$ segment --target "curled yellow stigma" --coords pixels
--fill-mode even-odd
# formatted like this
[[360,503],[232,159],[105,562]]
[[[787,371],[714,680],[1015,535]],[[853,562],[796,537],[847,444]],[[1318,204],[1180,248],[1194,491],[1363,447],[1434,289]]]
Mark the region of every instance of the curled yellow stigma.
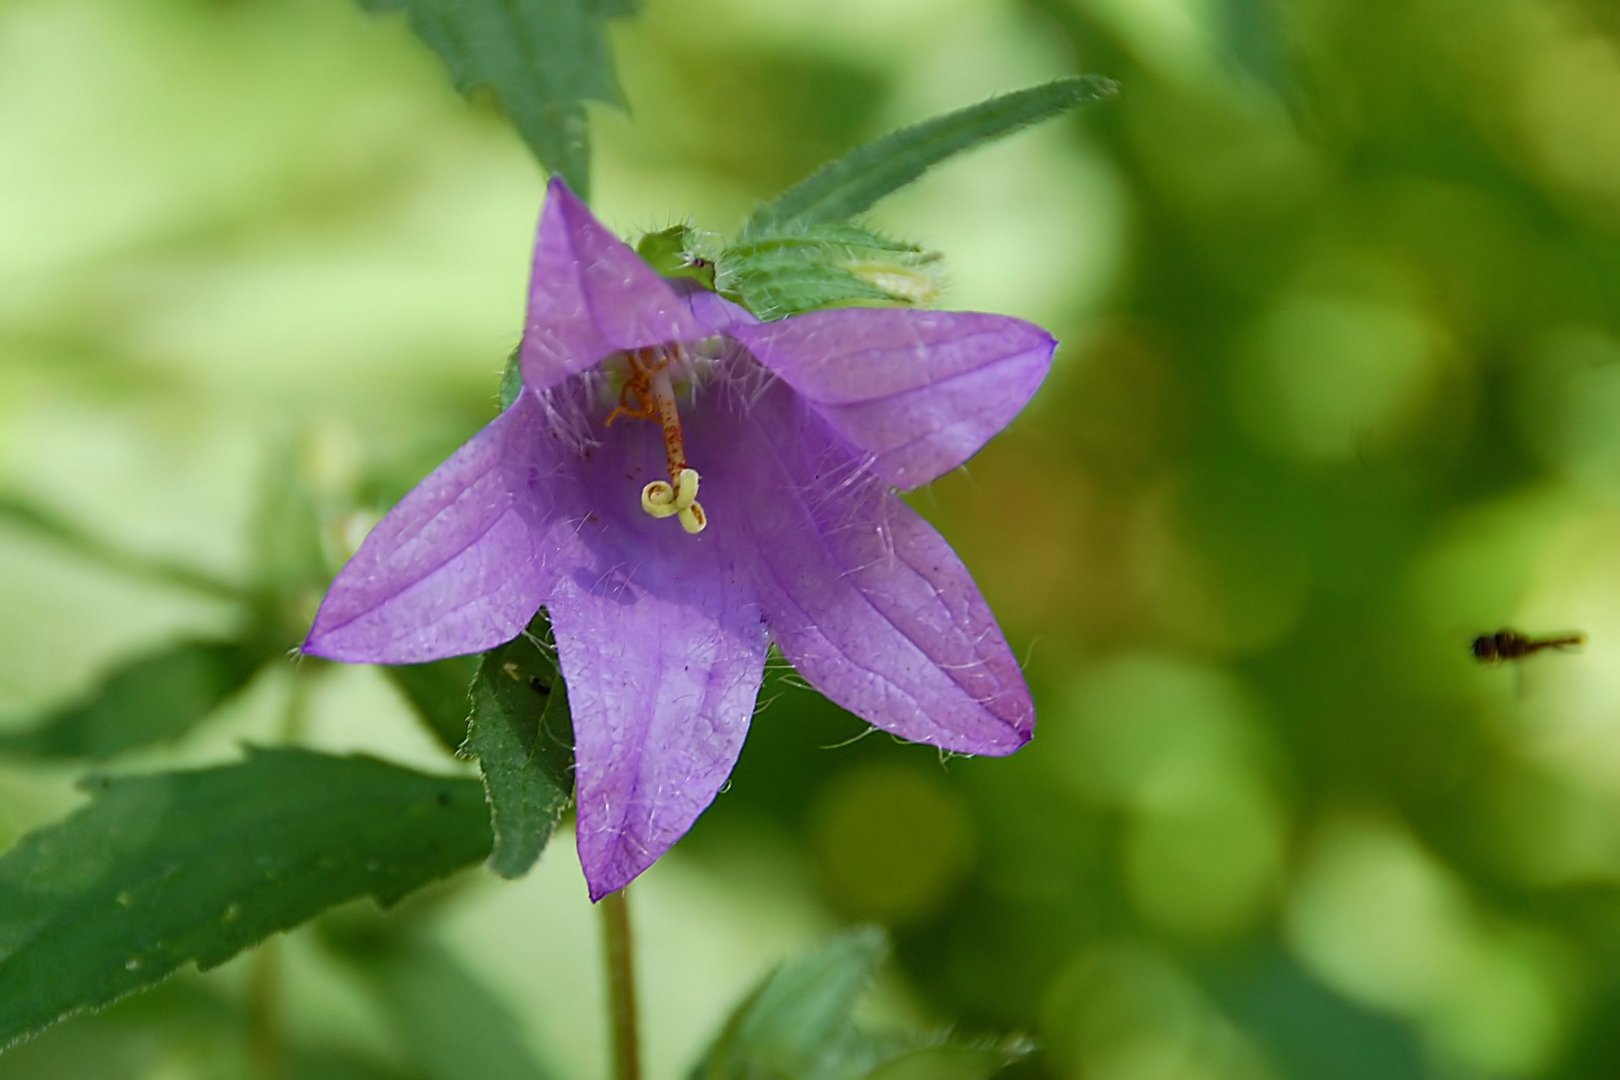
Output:
[[707,523],[706,513],[696,499],[700,474],[686,462],[683,433],[668,368],[680,352],[676,345],[674,355],[658,349],[642,349],[627,353],[629,373],[619,395],[619,404],[605,420],[609,426],[621,416],[658,422],[662,429],[670,481],[657,480],[649,483],[642,489],[641,504],[644,512],[655,518],[677,517],[685,533],[695,535],[703,531]]
[[695,469],[686,467],[679,470],[674,484],[661,480],[650,482],[642,489],[641,504],[644,512],[655,518],[677,517],[684,531],[693,535],[702,532],[707,523],[705,511],[696,499],[700,476]]

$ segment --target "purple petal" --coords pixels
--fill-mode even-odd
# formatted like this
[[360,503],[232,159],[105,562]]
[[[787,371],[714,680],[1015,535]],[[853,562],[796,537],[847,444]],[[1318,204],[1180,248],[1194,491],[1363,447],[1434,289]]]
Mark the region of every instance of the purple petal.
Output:
[[815,412],[779,382],[769,385],[745,414],[715,409],[727,422],[694,450],[693,461],[726,451],[725,463],[705,489],[710,530],[729,529],[755,554],[759,602],[776,643],[795,668],[825,696],[884,730],[904,738],[963,753],[1003,755],[1020,748],[1033,734],[1033,704],[1018,665],[971,576],[941,536],[870,475]]
[[348,662],[413,663],[489,649],[512,638],[529,622],[555,577],[552,531],[554,477],[563,469],[561,456],[542,428],[540,405],[526,393],[415,488],[375,527],[330,587],[303,648],[306,653]]
[[902,490],[920,486],[962,464],[1021,410],[1048,371],[1056,342],[1044,329],[1018,319],[986,314],[884,309],[841,309],[796,316],[778,322],[734,327],[729,333],[803,396],[856,450],[872,456],[876,473]]
[[704,336],[705,332],[672,288],[630,248],[599,223],[561,180],[552,180],[537,232],[526,321],[521,351],[521,364],[526,387],[540,394],[575,373],[594,367],[613,352]]
[[629,422],[593,452],[582,480],[597,502],[573,541],[579,562],[547,600],[567,687],[575,732],[577,845],[593,901],[628,884],[684,835],[729,777],[747,730],[762,677],[768,639],[734,546],[723,529],[689,537],[674,520],[653,521],[640,510],[640,488],[663,473],[662,435],[654,425]]
[[716,293],[706,289],[689,279],[673,279],[671,284],[686,302],[694,318],[708,334],[724,334],[734,326],[754,324],[759,321],[752,313],[740,305]]

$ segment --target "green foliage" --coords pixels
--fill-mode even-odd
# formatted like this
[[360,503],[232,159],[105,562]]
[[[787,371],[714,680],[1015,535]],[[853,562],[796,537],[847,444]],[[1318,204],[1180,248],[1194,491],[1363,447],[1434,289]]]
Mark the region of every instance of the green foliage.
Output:
[[374,994],[384,1006],[391,1029],[418,1076],[432,1080],[459,1080],[473,1076],[483,1080],[541,1080],[562,1074],[536,1060],[523,1037],[521,1019],[484,984],[473,978],[454,954],[430,942],[416,942],[367,958],[371,962],[361,969]]
[[1029,1055],[1032,1046],[1016,1040],[1004,1043],[988,1042],[982,1043],[948,1042],[900,1050],[864,1075],[861,1080],[986,1080]]
[[1033,88],[1012,92],[886,135],[823,167],[753,213],[745,227],[744,236],[787,223],[802,225],[841,222],[866,211],[881,198],[915,181],[928,169],[950,157],[1082,105],[1108,98],[1118,91],[1115,82],[1096,76],[1081,76],[1056,80]]
[[343,911],[318,924],[323,942],[350,965],[354,974],[378,1004],[392,1036],[418,1080],[544,1080],[562,1073],[539,1060],[523,1037],[523,1021],[491,988],[469,971],[462,959],[424,934],[410,930],[400,933],[398,920],[384,920],[371,913]]
[[835,1048],[850,1041],[854,1031],[850,1015],[858,997],[870,981],[887,948],[884,935],[876,928],[867,928],[838,937],[815,953],[775,971],[740,1004],[693,1075],[691,1080],[726,1080],[764,1075],[815,1077],[826,1076],[821,1063],[839,1055]]
[[851,1017],[856,1004],[888,950],[881,930],[866,928],[839,936],[817,951],[775,971],[741,1003],[692,1075],[690,1080],[752,1080],[763,1077],[792,1077],[798,1080],[974,1080],[992,1075],[1028,1052],[1022,1046],[980,1046],[961,1041],[874,1034],[857,1029]]
[[484,776],[494,836],[490,867],[505,878],[517,878],[531,869],[571,800],[573,785],[572,733],[566,693],[552,652],[541,644],[547,626],[541,617],[528,632],[484,656],[472,689],[472,719],[466,750],[478,758]]
[[934,273],[940,256],[915,245],[888,239],[850,222],[811,225],[784,224],[753,232],[723,250],[716,260],[716,287],[766,321],[821,308],[859,304],[927,305],[940,291]]
[[20,527],[51,541],[66,550],[136,576],[160,583],[170,584],[229,599],[239,599],[242,592],[230,584],[177,562],[145,556],[111,544],[50,509],[13,493],[0,492],[0,523]]
[[[206,980],[181,974],[148,992],[129,997],[98,1013],[82,1017],[5,1051],[1,1070],[8,1080],[76,1080],[80,1078],[188,1077],[200,1075],[175,1066],[177,1061],[207,1064],[201,1076],[223,1080],[265,1073],[265,1045],[253,1037],[252,999]],[[424,1080],[423,1072],[389,1067],[357,1047],[337,1045],[344,1032],[312,1034],[288,1031],[277,1049],[280,1080]]]
[[[886,195],[915,181],[929,168],[950,157],[1076,107],[1113,95],[1116,88],[1110,80],[1089,76],[1064,79],[1004,95],[885,136],[823,167],[753,213],[738,239],[716,257],[714,287],[765,320],[836,306],[893,304],[927,306],[939,295],[938,254],[913,244],[891,240],[851,221]],[[643,255],[654,260],[676,243],[670,229],[643,242]]]
[[465,94],[486,86],[495,96],[543,166],[563,176],[580,197],[587,197],[589,181],[589,147],[585,100],[622,104],[606,41],[606,20],[634,14],[628,0],[359,0],[370,11],[406,10],[413,29],[443,59],[458,90]]
[[0,859],[0,1046],[83,1009],[100,1007],[134,990],[157,983],[189,961],[205,969],[336,904],[367,894],[386,906],[419,886],[483,858],[491,842],[480,785],[468,780],[422,774],[365,757],[337,757],[299,750],[255,750],[241,763],[201,770],[92,781],[93,801],[64,821],[27,835]]
[[297,606],[307,592],[323,586],[330,571],[321,544],[320,514],[292,438],[273,439],[267,458],[267,467],[262,470],[250,532],[253,569],[262,618],[270,624],[266,629],[271,636],[301,635],[305,627],[285,627],[280,625]]
[[467,737],[471,685],[480,663],[476,656],[460,656],[423,664],[385,666],[381,669],[444,748],[453,752],[458,750]]
[[223,701],[243,687],[258,666],[261,657],[235,642],[182,642],[122,664],[80,698],[52,710],[27,727],[0,734],[0,751],[48,757],[102,760],[125,751],[178,739],[207,717]]

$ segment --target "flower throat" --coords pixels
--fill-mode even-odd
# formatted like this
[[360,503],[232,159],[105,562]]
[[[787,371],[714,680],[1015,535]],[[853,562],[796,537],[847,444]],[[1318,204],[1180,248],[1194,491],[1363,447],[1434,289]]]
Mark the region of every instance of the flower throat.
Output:
[[629,372],[620,391],[618,404],[608,415],[604,424],[610,426],[621,417],[653,421],[661,425],[670,481],[652,481],[642,489],[641,508],[653,518],[676,517],[686,533],[695,535],[703,531],[707,523],[706,514],[696,498],[700,476],[686,461],[684,438],[669,370],[673,362],[683,359],[680,346],[676,345],[632,350],[625,354]]

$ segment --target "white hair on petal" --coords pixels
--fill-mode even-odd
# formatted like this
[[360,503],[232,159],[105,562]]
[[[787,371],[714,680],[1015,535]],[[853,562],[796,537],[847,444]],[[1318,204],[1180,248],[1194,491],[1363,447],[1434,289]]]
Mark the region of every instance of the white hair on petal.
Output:
[[575,375],[537,395],[545,415],[545,425],[548,432],[559,445],[578,454],[600,443],[592,421],[593,403],[602,393],[607,379],[599,367]]

